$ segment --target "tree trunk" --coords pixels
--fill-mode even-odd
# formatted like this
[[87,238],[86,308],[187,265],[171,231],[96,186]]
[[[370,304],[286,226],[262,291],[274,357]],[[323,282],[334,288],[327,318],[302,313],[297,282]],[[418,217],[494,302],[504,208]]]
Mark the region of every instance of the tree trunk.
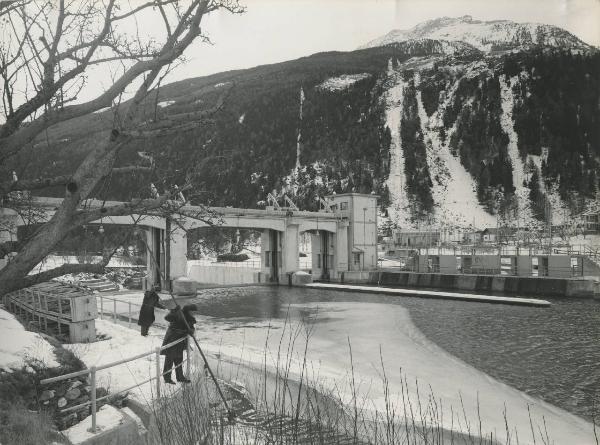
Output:
[[85,200],[101,179],[109,173],[118,148],[126,141],[118,141],[118,133],[113,132],[106,144],[102,144],[90,153],[77,169],[66,189],[64,200],[54,215],[23,247],[10,263],[0,270],[0,296],[27,285],[25,279],[35,266],[51,253],[52,249],[70,233],[75,227],[72,220],[81,201]]

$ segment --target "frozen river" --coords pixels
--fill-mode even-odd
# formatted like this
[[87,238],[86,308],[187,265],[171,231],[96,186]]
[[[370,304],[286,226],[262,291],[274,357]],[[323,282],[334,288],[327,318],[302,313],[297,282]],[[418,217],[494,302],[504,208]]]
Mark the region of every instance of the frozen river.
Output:
[[598,403],[600,319],[598,302],[587,300],[553,300],[552,308],[534,308],[341,292],[279,287],[246,287],[240,288],[205,290],[196,301],[204,319],[199,327],[200,340],[225,354],[259,366],[265,361],[274,362],[282,335],[286,349],[291,333],[296,336],[292,367],[300,367],[307,332],[309,337],[307,355],[313,375],[343,394],[347,387],[350,365],[349,342],[352,348],[355,376],[360,392],[370,401],[365,407],[372,410],[383,410],[382,359],[393,397],[401,398],[403,380],[409,397],[416,402],[417,380],[421,398],[433,393],[443,406],[445,427],[466,431],[465,425],[458,427],[453,415],[464,409],[472,432],[478,432],[480,417],[482,432],[494,432],[494,437],[505,436],[505,413],[511,431],[517,430],[520,443],[533,443],[529,418],[530,412],[534,424],[546,424],[550,438],[557,444],[595,444],[591,420],[594,403]]

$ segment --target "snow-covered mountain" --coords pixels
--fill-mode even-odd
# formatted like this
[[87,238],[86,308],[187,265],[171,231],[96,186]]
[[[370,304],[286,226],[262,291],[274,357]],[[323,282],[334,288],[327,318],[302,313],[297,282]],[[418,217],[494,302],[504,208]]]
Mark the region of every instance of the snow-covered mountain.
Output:
[[536,45],[553,47],[588,50],[592,47],[572,34],[556,26],[534,23],[518,23],[507,20],[481,21],[467,15],[456,18],[444,17],[423,22],[408,30],[393,30],[387,34],[368,43],[360,48],[370,48],[408,40],[427,39],[464,42],[484,52],[490,52],[494,50],[521,49]]
[[[518,225],[570,222],[600,195],[600,52],[568,32],[554,26],[497,21],[486,22],[467,17],[433,19],[406,31],[394,31],[358,50],[349,52],[326,52],[291,61],[186,80],[163,86],[148,102],[148,117],[189,114],[212,107],[226,85],[230,88],[226,105],[211,119],[212,123],[168,137],[135,142],[119,156],[124,165],[137,162],[138,152],[148,152],[172,182],[194,180],[194,185],[207,192],[202,203],[220,206],[253,207],[263,202],[268,193],[291,196],[300,209],[317,210],[320,197],[333,193],[358,192],[379,194],[381,211],[390,215],[390,221],[408,229],[432,225],[490,227],[502,220]],[[109,110],[53,129],[50,135],[61,155],[55,156],[45,136],[28,158],[37,160],[27,172],[33,177],[67,174],[84,156],[94,132],[109,128],[114,120]],[[111,181],[110,199],[128,200],[137,196],[140,180],[124,175]]]

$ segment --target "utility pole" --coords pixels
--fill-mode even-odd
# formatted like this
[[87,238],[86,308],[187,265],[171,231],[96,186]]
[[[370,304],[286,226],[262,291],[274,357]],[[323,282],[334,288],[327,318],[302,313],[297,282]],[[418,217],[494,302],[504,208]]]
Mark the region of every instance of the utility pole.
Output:
[[549,243],[549,253],[552,254],[552,209],[550,201],[546,198],[547,208],[547,219],[548,223]]
[[519,209],[519,202],[517,198],[516,203],[516,217],[517,223],[516,242],[516,254],[518,257],[519,253],[519,242],[520,232]]
[[365,265],[366,247],[366,212],[367,208],[365,206],[363,209],[363,259],[362,270],[366,269],[365,268],[364,263]]

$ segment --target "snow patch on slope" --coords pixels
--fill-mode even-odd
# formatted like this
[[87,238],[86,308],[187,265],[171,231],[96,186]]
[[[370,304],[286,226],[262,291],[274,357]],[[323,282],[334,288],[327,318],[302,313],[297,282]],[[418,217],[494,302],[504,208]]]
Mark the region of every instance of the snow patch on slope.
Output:
[[0,369],[8,370],[25,366],[30,359],[41,361],[48,367],[54,367],[59,366],[55,356],[53,346],[38,334],[27,330],[16,318],[14,315],[2,309],[0,309],[0,344]]
[[515,194],[518,200],[519,206],[519,217],[531,221],[533,218],[529,201],[529,189],[524,185],[525,175],[525,167],[519,153],[518,146],[518,136],[514,128],[513,112],[514,102],[513,87],[519,82],[519,76],[514,76],[508,80],[505,75],[500,77],[501,106],[502,110],[501,121],[502,130],[508,135],[509,139],[507,150],[512,166],[512,174],[513,184],[515,188]]
[[84,420],[61,432],[65,437],[69,439],[69,443],[74,444],[74,445],[83,443],[93,438],[98,434],[115,428],[124,423],[126,419],[125,415],[121,413],[118,409],[110,405],[103,405],[98,411],[96,417],[96,432],[90,432],[92,425],[92,417],[88,416]]
[[162,101],[157,104],[159,107],[164,108],[169,106],[175,103],[177,101],[171,100],[167,100],[169,101]]
[[409,225],[411,219],[406,192],[405,164],[400,133],[403,108],[403,94],[406,83],[402,80],[402,73],[394,70],[392,60],[389,60],[387,73],[390,86],[385,96],[386,110],[385,115],[386,121],[386,125],[390,130],[391,134],[390,155],[390,172],[387,181],[387,185],[390,195],[390,200],[391,204],[388,210],[391,220],[402,226]]
[[368,78],[372,75],[368,73],[363,73],[359,74],[346,74],[336,77],[329,78],[315,88],[324,90],[333,91],[341,91],[348,88],[357,82],[364,79]]
[[[446,96],[434,113],[428,117],[422,102],[421,91],[417,89],[417,99],[418,111],[427,154],[427,161],[433,185],[432,190],[432,195],[436,208],[435,218],[438,223],[460,227],[467,227],[472,226],[479,227],[494,226],[495,218],[482,207],[477,198],[475,182],[470,174],[461,163],[459,158],[452,154],[448,145],[451,133],[447,137],[444,143],[440,136],[440,132],[443,127],[443,112],[453,99],[459,82],[455,81],[447,92]],[[421,77],[416,72],[415,77],[415,85],[418,86]]]
[[542,156],[528,154],[526,161],[528,164],[531,160],[537,169],[540,180],[540,189],[545,195],[550,205],[552,214],[552,224],[560,224],[569,220],[570,211],[567,205],[560,197],[558,190],[558,184],[547,184],[542,178],[542,161],[546,161],[547,159],[549,149],[546,147],[542,147]]

